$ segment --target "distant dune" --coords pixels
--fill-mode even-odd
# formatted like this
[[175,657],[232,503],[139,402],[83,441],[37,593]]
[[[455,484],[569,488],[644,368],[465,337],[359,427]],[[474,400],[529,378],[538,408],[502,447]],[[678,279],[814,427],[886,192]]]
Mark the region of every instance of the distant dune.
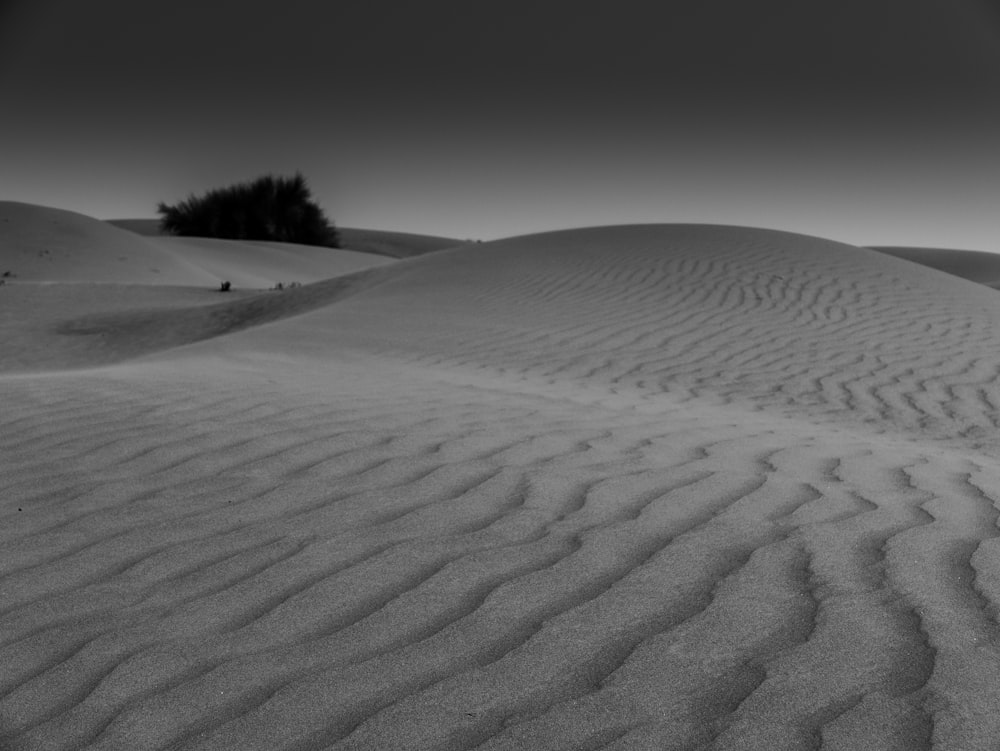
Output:
[[0,266],[20,281],[97,282],[114,282],[138,284],[175,284],[210,285],[219,283],[217,278],[205,271],[189,264],[153,242],[89,217],[72,212],[15,202],[0,202]]
[[[335,280],[394,262],[390,259],[346,250],[279,243],[227,241],[201,238],[143,237],[77,213],[13,202],[0,202],[0,273],[5,284],[0,302],[0,337],[5,345],[0,372],[72,367],[109,362],[194,339],[215,336],[242,325],[267,320],[315,305],[354,283]],[[122,321],[118,329],[133,331],[158,311],[170,311],[171,321],[159,330],[140,335],[129,343],[103,336],[65,336],[89,330],[91,318]],[[330,279],[310,292],[289,289],[282,298],[247,299],[277,285],[306,284]],[[238,302],[247,312],[230,313],[222,301]],[[226,295],[218,294],[221,281],[230,281],[234,288]],[[203,316],[190,308],[215,305]]]
[[[0,400],[0,747],[21,750],[559,749],[990,749],[1000,735],[1000,457],[1000,296],[988,287],[884,253],[786,232],[705,225],[640,225],[536,234],[435,252],[279,292],[217,294],[204,289],[149,286],[151,304],[142,308],[131,284],[0,286],[0,341],[5,351]],[[58,218],[42,211],[23,225],[19,248],[29,247]],[[76,250],[101,260],[119,234],[86,234]],[[28,293],[52,289],[48,305],[31,307]]]
[[338,228],[343,247],[359,251],[379,254],[397,258],[407,258],[435,251],[452,248],[468,244],[473,241],[435,236],[407,233],[351,228]]
[[0,267],[22,282],[101,282],[105,283],[210,286],[217,287],[222,280],[229,280],[234,286],[263,289],[294,281],[306,283],[387,263],[387,260],[347,250],[288,244],[154,236],[143,237],[101,221],[73,212],[13,202],[0,202]]
[[[429,235],[354,228],[338,228],[343,248],[359,252],[370,253],[397,258],[404,258],[458,246],[471,241]],[[163,236],[157,219],[121,219],[108,221],[108,223],[144,236]]]
[[[867,418],[871,409],[886,427],[898,420],[908,429],[939,424],[958,407],[932,406],[931,401],[955,399],[948,391],[928,390],[917,372],[962,371],[981,360],[983,347],[991,347],[1000,301],[991,289],[874,251],[790,233],[703,225],[652,225],[575,230],[518,237],[423,257],[387,270],[380,283],[334,307],[220,343],[219,347],[302,354],[318,331],[333,349],[356,344],[420,363],[447,363],[452,374],[490,367],[567,384],[599,385],[650,399],[663,392],[731,400],[737,398],[780,411],[795,406],[817,413]],[[891,399],[873,384],[857,392],[851,383],[871,369],[893,386]],[[992,413],[976,403],[960,416],[992,428]]]
[[1000,253],[977,251],[905,247],[883,247],[879,246],[871,249],[914,262],[995,288],[1000,290]]
[[109,224],[129,231],[142,236],[163,236],[168,235],[160,229],[160,220],[155,218],[134,218],[130,219],[120,219],[104,220]]

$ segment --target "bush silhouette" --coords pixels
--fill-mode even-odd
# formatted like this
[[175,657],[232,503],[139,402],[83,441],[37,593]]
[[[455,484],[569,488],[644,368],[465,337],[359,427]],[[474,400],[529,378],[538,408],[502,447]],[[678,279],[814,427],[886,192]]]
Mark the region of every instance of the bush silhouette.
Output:
[[172,234],[230,239],[265,240],[340,247],[336,229],[312,198],[304,177],[297,173],[290,178],[267,175],[251,181],[209,191],[202,196],[192,196],[174,205],[158,204],[161,230]]

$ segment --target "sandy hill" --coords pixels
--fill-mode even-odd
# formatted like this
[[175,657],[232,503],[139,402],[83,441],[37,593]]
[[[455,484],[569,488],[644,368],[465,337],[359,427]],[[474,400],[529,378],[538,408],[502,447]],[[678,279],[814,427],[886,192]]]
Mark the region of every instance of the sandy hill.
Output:
[[345,248],[384,255],[396,258],[407,258],[423,254],[470,244],[471,241],[438,236],[355,228],[339,228],[342,244]]
[[391,263],[391,259],[357,251],[286,243],[259,241],[236,241],[205,238],[179,237],[158,237],[153,244],[174,256],[210,274],[214,280],[229,280],[234,285],[241,288],[269,289],[280,282],[285,286],[293,282],[308,283]]
[[[352,228],[338,228],[342,245],[344,249],[387,256],[395,258],[405,258],[439,250],[451,248],[468,243],[469,241],[437,236],[370,229]],[[143,236],[163,236],[157,219],[120,219],[107,221],[110,224]]]
[[128,218],[126,219],[120,219],[104,220],[108,224],[121,228],[142,236],[163,236],[167,234],[160,230],[160,220],[155,218]]
[[907,247],[887,247],[879,246],[871,249],[914,262],[995,288],[1000,290],[1000,254],[980,251]]
[[229,280],[234,286],[265,289],[279,282],[311,282],[381,264],[386,260],[351,251],[281,243],[242,242],[193,238],[142,236],[77,213],[16,202],[0,202],[0,267],[20,282],[100,282],[105,283],[210,286],[218,287],[220,281]]
[[0,203],[0,267],[19,281],[96,282],[114,282],[138,284],[218,285],[218,280],[206,271],[192,266],[158,245],[100,221],[77,213],[35,205],[6,201]]
[[0,380],[0,661],[0,744],[13,749],[543,749],[989,749],[1000,734],[1000,530],[1000,297],[984,286],[879,252],[789,233],[703,224],[593,228],[525,236],[422,256],[289,290],[203,304],[65,304],[26,338],[27,317],[8,304],[4,336],[21,358]]
[[[5,345],[0,371],[100,362],[103,349],[90,339],[58,337],[57,331],[88,315],[118,313],[135,325],[148,311],[169,310],[176,314],[176,321],[157,336],[161,347],[165,331],[172,331],[179,341],[190,341],[194,329],[184,327],[193,315],[191,308],[219,303],[221,299],[242,300],[276,286],[309,283],[350,275],[392,263],[392,259],[345,250],[271,242],[241,242],[200,238],[143,236],[73,212],[14,202],[0,202],[0,275],[4,284],[0,304],[0,340]],[[225,299],[217,293],[221,281],[229,280],[234,287]],[[275,309],[282,311],[294,304],[294,298],[283,300]],[[147,351],[153,343],[136,343],[137,351]],[[303,299],[327,299],[312,292]],[[271,320],[250,315],[248,321]],[[217,330],[209,325],[206,335]]]
[[[763,403],[868,418],[870,411],[913,428],[947,422],[949,409],[914,373],[927,368],[961,377],[991,341],[1000,303],[990,289],[879,253],[793,233],[696,225],[652,225],[585,229],[512,238],[415,259],[369,279],[365,292],[327,309],[322,285],[270,300],[269,306],[285,308],[291,300],[315,299],[318,310],[307,317],[211,345],[222,349],[323,354],[357,346],[425,363],[447,362],[458,373],[489,368],[564,385],[623,389],[651,400],[662,392]],[[81,322],[79,329],[105,332],[104,345],[134,353],[133,335],[150,342],[163,332],[176,331],[170,342],[183,342],[183,332],[170,324],[178,314],[167,310],[124,327],[115,316]],[[195,313],[240,321],[249,304],[238,300]],[[964,418],[992,427],[993,412],[975,404]],[[873,369],[879,379],[857,391],[851,383]],[[881,396],[879,384],[901,380],[892,399]],[[867,336],[877,322],[880,337]]]

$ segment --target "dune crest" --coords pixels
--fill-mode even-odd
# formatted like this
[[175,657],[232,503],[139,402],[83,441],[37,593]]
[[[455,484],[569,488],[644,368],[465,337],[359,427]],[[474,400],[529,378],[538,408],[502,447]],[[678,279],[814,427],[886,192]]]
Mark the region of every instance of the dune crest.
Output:
[[286,293],[152,311],[75,309],[46,329],[69,342],[99,336],[112,366],[93,361],[0,377],[0,665],[0,746],[20,750],[421,749],[988,749],[1000,733],[1000,511],[997,407],[1000,403],[1000,298],[988,288],[876,252],[791,233],[699,225],[648,225],[546,233],[444,251]]

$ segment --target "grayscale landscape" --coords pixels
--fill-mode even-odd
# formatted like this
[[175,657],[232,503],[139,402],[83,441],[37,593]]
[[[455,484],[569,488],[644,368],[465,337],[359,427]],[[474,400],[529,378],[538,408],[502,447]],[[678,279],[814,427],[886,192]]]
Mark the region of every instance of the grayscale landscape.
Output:
[[[8,105],[0,129],[0,750],[7,751],[815,751],[995,750],[1000,736],[1000,200],[999,112],[985,98],[1000,80],[1000,17],[991,2],[847,1],[821,14],[781,0],[677,7],[515,8],[487,22],[465,4],[408,4],[392,11],[291,0],[271,17],[259,3],[180,4],[156,26],[123,1],[45,2],[0,11],[0,88]],[[292,229],[270,220],[270,239],[170,232],[173,202],[262,174],[302,171],[330,219],[328,243],[285,242]],[[246,36],[226,34],[234,14],[246,15]]]

